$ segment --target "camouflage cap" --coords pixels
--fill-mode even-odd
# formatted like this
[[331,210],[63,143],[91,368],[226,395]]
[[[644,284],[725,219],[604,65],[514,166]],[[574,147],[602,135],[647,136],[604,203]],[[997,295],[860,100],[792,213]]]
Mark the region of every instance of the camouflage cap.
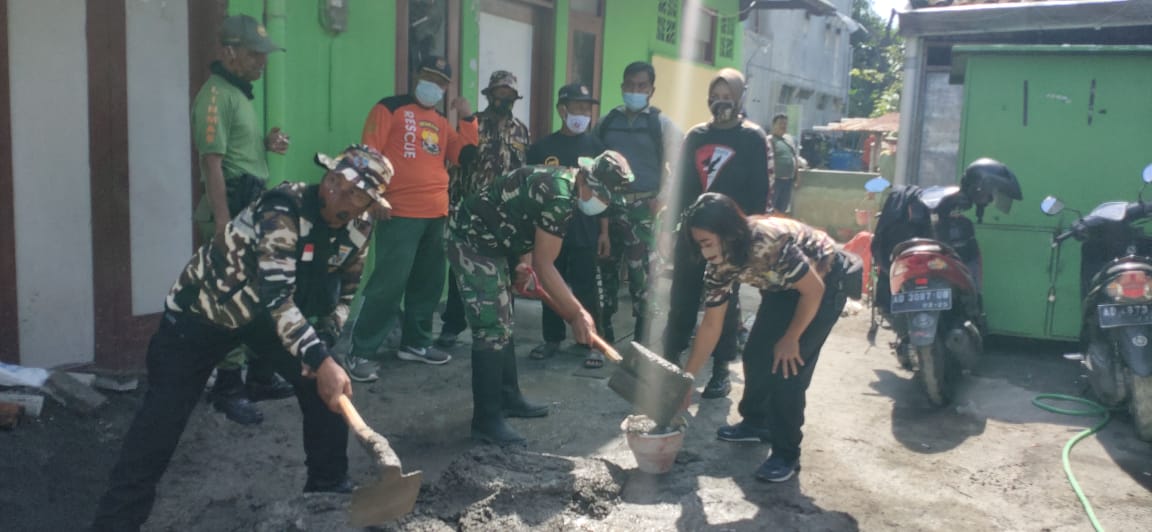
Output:
[[630,185],[635,179],[629,164],[624,156],[617,151],[607,150],[594,158],[582,157],[578,159],[579,167],[586,172],[586,181],[589,186],[597,195],[610,200],[613,204],[622,205],[626,202],[624,196],[630,189]]
[[236,15],[227,18],[222,22],[219,33],[220,43],[225,46],[233,46],[246,49],[265,54],[278,51],[284,51],[284,49],[270,39],[264,26],[248,15]]
[[487,87],[480,92],[486,96],[492,90],[499,87],[508,87],[519,94],[518,87],[518,81],[515,75],[508,71],[504,70],[496,70],[491,75]]
[[329,170],[339,173],[385,207],[391,206],[383,197],[394,173],[394,168],[388,159],[374,148],[363,144],[354,144],[345,149],[341,154],[334,158],[328,156],[322,153],[317,153],[315,159],[317,164]]

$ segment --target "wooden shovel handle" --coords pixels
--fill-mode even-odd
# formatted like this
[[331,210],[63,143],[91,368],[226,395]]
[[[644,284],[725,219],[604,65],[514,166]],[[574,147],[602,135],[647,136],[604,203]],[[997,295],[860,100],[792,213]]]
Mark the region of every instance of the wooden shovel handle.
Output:
[[348,396],[342,394],[339,398],[339,403],[343,414],[348,424],[353,431],[358,432],[368,428],[366,424],[352,403]]
[[[589,333],[591,342],[594,347],[604,353],[606,357],[614,362],[619,363],[623,360],[621,356],[615,348],[596,333],[591,331]],[[542,300],[541,301],[559,315],[563,316],[558,306],[549,294],[541,288],[533,293]],[[570,321],[566,316],[564,321]]]

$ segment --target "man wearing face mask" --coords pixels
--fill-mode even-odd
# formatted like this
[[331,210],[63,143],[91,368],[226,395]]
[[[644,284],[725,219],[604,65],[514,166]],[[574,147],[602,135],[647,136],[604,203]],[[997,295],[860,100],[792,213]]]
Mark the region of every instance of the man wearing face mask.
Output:
[[661,207],[661,185],[670,173],[671,163],[677,162],[683,133],[671,120],[649,102],[655,90],[655,69],[649,62],[636,61],[625,68],[621,87],[624,104],[610,111],[597,125],[596,133],[607,148],[620,152],[627,158],[636,176],[625,207],[610,217],[611,229],[610,258],[601,268],[605,294],[604,320],[609,323],[618,306],[621,261],[626,260],[633,314],[635,318],[634,339],[645,342],[648,321],[646,307],[649,254],[654,238],[654,215]]
[[[574,82],[559,89],[556,109],[563,121],[561,129],[532,145],[528,152],[528,164],[553,166],[576,167],[580,157],[594,157],[606,150],[598,139],[587,132],[594,106],[598,103],[587,86]],[[608,219],[598,215],[590,215],[578,210],[574,212],[565,234],[560,252],[554,265],[583,307],[591,313],[598,329],[604,330],[600,307],[597,278],[597,242],[607,241]],[[544,343],[533,349],[530,355],[533,359],[550,358],[558,352],[565,337],[565,324],[561,317],[545,306],[542,313]],[[603,354],[585,345],[586,357],[585,366],[600,367],[603,363]]]
[[352,347],[346,362],[351,378],[359,383],[376,381],[381,355],[380,350],[389,331],[387,327],[399,313],[402,301],[404,306],[401,343],[397,355],[399,359],[437,365],[447,363],[451,358],[449,354],[433,346],[432,320],[443,291],[447,268],[443,238],[449,207],[447,163],[459,164],[463,148],[478,143],[478,128],[467,99],[455,98],[450,106],[459,116],[458,132],[449,126],[448,119],[437,109],[451,80],[452,70],[443,57],[430,56],[421,61],[412,93],[383,99],[373,107],[363,129],[362,142],[379,150],[395,164],[396,174],[386,196],[392,209],[378,209],[374,214],[381,220],[374,233],[375,268],[362,293],[364,299],[361,312],[352,331]]
[[[734,69],[723,68],[710,83],[708,103],[712,116],[711,121],[694,126],[685,136],[675,184],[679,191],[678,201],[670,206],[662,230],[674,232],[683,212],[705,192],[718,192],[734,199],[745,214],[752,215],[766,213],[769,187],[773,171],[771,146],[767,134],[756,124],[741,118],[745,87],[744,75]],[[703,291],[703,265],[694,259],[696,252],[694,246],[682,244],[691,239],[679,239],[675,249],[674,270],[668,319],[664,334],[664,349],[667,356],[677,357],[689,345]],[[725,315],[723,332],[712,354],[713,364],[712,375],[702,394],[703,398],[725,397],[731,390],[728,366],[737,354],[737,331],[740,321],[738,297],[730,297]],[[730,435],[722,429],[720,439],[742,441],[759,439],[759,435],[738,434]]]
[[[488,86],[480,92],[488,99],[488,107],[475,114],[479,130],[479,140],[473,157],[467,147],[460,158],[466,161],[460,166],[450,169],[450,212],[453,212],[463,198],[487,188],[495,178],[523,166],[526,159],[526,152],[530,141],[528,127],[512,114],[515,102],[521,98],[518,92],[518,81],[515,75],[505,70],[497,70],[491,74]],[[441,332],[435,343],[438,347],[449,348],[455,345],[457,336],[467,328],[463,305],[454,275],[450,273],[446,307],[441,316],[443,323]]]
[[[472,437],[483,442],[505,445],[522,443],[526,440],[506,424],[504,417],[537,417],[547,415],[547,406],[533,404],[524,399],[519,386],[514,344],[511,299],[512,279],[506,267],[508,259],[531,253],[532,265],[541,286],[556,303],[562,316],[571,326],[574,339],[579,343],[589,344],[589,334],[596,331],[593,318],[572,293],[555,267],[572,214],[577,210],[592,215],[605,211],[608,204],[614,204],[633,178],[626,160],[616,152],[606,151],[594,159],[580,158],[576,168],[540,166],[525,167],[498,178],[488,190],[465,198],[449,223],[450,239],[447,253],[460,286],[472,332],[472,384],[473,400]],[[516,286],[526,287],[531,277],[528,268],[520,267],[517,271]]]

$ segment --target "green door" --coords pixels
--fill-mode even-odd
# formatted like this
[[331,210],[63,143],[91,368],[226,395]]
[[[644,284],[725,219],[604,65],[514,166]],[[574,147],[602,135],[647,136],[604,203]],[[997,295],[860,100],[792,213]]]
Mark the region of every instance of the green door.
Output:
[[992,157],[1008,165],[1019,179],[1024,197],[1007,216],[989,208],[978,235],[984,256],[984,298],[990,329],[996,334],[1042,338],[1071,339],[1078,337],[1080,328],[1079,243],[1065,242],[1058,263],[1049,243],[1052,233],[1076,221],[1071,211],[1053,219],[1040,212],[1039,203],[1046,195],[1057,195],[1070,207],[1086,212],[1102,201],[1135,200],[1142,168],[1152,161],[1152,153],[1145,147],[1152,136],[1152,47],[1048,46],[956,46],[954,68],[963,68],[965,91],[959,176],[964,165],[980,157]]

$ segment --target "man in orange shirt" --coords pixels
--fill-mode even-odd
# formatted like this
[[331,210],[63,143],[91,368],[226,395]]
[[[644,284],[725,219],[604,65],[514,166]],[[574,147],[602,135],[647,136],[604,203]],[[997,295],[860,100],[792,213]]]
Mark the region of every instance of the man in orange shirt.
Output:
[[373,107],[363,129],[362,142],[382,152],[395,166],[395,176],[385,196],[392,209],[375,213],[381,220],[374,230],[375,264],[373,272],[361,294],[364,299],[361,312],[352,333],[352,347],[346,362],[351,378],[358,382],[372,382],[378,378],[379,350],[388,332],[387,327],[400,311],[401,300],[404,304],[401,345],[396,355],[401,359],[439,365],[449,361],[451,356],[433,346],[432,318],[442,294],[446,277],[446,259],[443,239],[449,204],[447,162],[458,164],[461,150],[478,142],[478,129],[468,100],[455,98],[450,105],[460,118],[457,131],[450,128],[447,118],[437,109],[451,80],[451,68],[442,57],[430,56],[421,61],[412,93],[385,98]]

